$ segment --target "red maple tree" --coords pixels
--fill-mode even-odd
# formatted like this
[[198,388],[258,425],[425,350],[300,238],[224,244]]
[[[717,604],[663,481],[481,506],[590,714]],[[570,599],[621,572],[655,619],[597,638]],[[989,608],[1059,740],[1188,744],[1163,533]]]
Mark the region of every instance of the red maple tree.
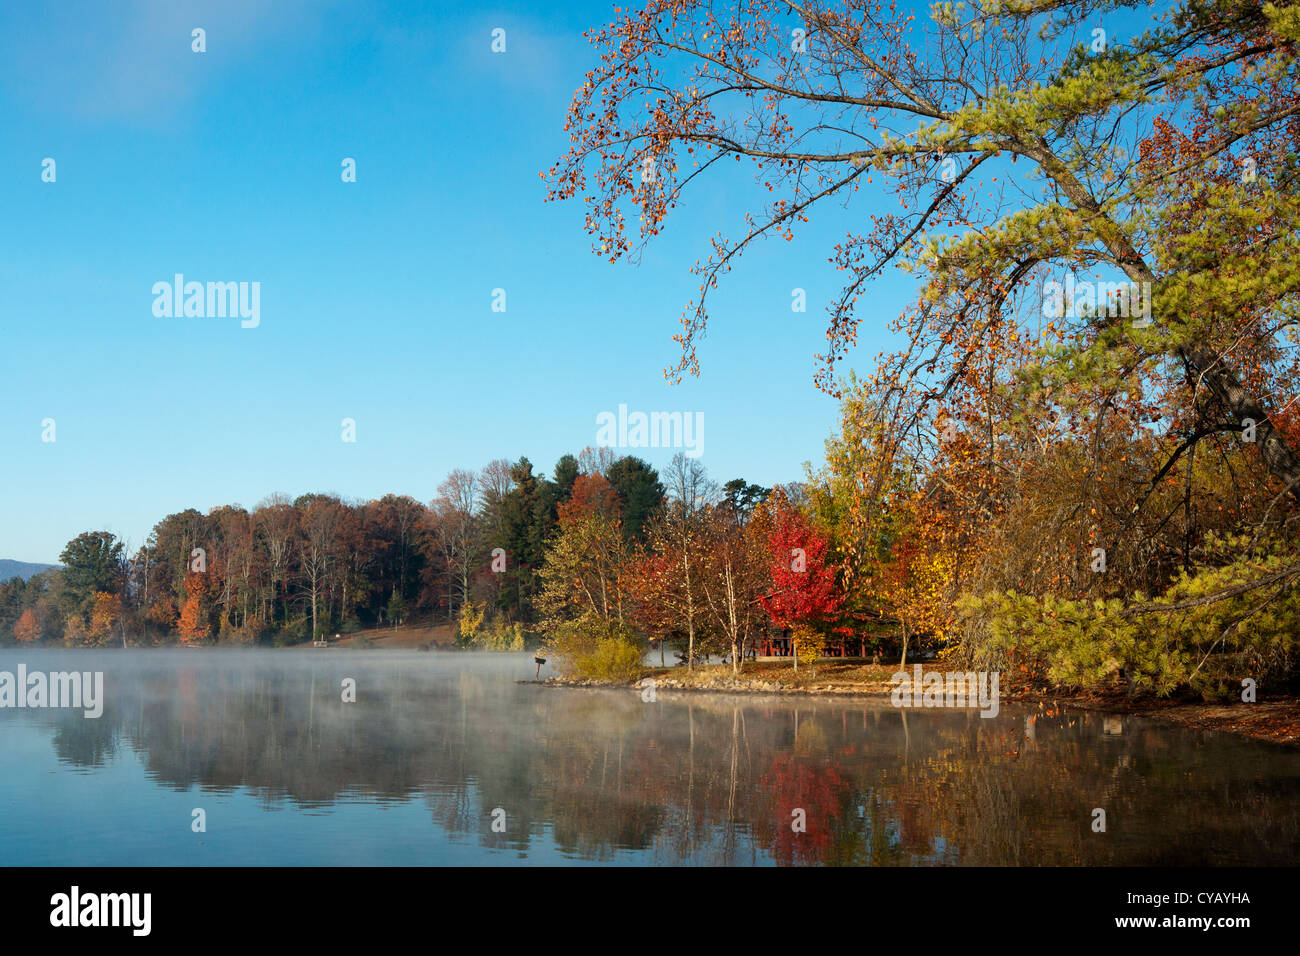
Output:
[[838,584],[836,568],[828,559],[829,544],[827,538],[813,526],[810,520],[783,496],[774,493],[770,529],[768,540],[772,589],[760,597],[760,602],[774,623],[782,628],[793,629],[799,627],[826,628],[838,618],[844,605],[844,595]]

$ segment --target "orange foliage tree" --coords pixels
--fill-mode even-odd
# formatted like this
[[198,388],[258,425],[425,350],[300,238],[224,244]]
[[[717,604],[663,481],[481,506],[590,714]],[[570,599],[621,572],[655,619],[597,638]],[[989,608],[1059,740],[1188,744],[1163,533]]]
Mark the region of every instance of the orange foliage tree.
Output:
[[22,613],[12,629],[17,640],[24,643],[31,643],[37,641],[41,636],[41,627],[36,614],[31,608],[27,608]]
[[209,634],[209,628],[206,622],[208,585],[206,576],[200,572],[187,575],[185,582],[186,599],[180,611],[177,626],[182,642],[188,644],[199,643]]

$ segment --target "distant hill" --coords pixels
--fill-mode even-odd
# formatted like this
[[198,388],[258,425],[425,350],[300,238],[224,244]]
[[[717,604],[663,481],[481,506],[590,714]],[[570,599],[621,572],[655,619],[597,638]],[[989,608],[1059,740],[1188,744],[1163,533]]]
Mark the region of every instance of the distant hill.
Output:
[[25,580],[41,572],[55,568],[57,565],[24,562],[10,559],[0,559],[0,582],[11,578],[18,577]]

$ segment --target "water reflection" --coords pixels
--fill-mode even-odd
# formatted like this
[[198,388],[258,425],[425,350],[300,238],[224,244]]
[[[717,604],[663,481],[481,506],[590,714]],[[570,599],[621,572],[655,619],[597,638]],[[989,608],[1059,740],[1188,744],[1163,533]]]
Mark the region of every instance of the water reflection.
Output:
[[[371,831],[392,830],[381,863],[442,862],[455,844],[468,844],[470,862],[506,862],[557,853],[576,860],[708,864],[1295,864],[1300,819],[1300,752],[1110,715],[1004,710],[997,719],[981,719],[975,711],[898,711],[887,705],[827,700],[660,694],[653,704],[628,691],[546,689],[514,682],[533,675],[532,656],[435,655],[327,651],[179,652],[29,653],[20,658],[31,667],[105,670],[106,705],[98,721],[70,711],[0,711],[0,780],[33,764],[33,748],[19,742],[37,735],[76,776],[54,774],[4,796],[0,835],[54,827],[45,804],[95,807],[97,779],[134,760],[145,770],[124,800],[148,803],[160,791],[253,797],[258,814],[274,813],[283,848],[251,824],[240,862],[293,863],[313,818],[361,807]],[[420,806],[442,842],[418,848],[411,820],[386,811]],[[172,863],[175,855],[146,831],[132,837]],[[357,703],[342,703],[341,680],[357,680]],[[1095,807],[1106,809],[1107,833],[1090,830]],[[492,832],[492,809],[506,811],[506,833]],[[0,668],[13,669],[19,658],[5,651]]]

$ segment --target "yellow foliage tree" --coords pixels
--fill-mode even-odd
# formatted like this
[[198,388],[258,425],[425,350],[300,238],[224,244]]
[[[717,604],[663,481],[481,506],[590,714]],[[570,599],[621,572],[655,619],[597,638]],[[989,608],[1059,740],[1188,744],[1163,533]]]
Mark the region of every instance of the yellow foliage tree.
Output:
[[116,594],[100,591],[94,593],[89,625],[89,636],[94,643],[103,643],[107,641],[115,624],[121,620],[123,611],[120,599]]
[[85,622],[79,613],[73,613],[66,619],[64,630],[64,643],[71,646],[78,646],[91,643]]
[[824,635],[810,627],[799,625],[792,629],[792,636],[796,658],[796,665],[800,660],[807,666],[813,666],[817,660],[825,651],[826,640]]
[[478,634],[484,621],[486,606],[467,599],[462,605],[458,615],[458,631],[461,644],[471,643]]

